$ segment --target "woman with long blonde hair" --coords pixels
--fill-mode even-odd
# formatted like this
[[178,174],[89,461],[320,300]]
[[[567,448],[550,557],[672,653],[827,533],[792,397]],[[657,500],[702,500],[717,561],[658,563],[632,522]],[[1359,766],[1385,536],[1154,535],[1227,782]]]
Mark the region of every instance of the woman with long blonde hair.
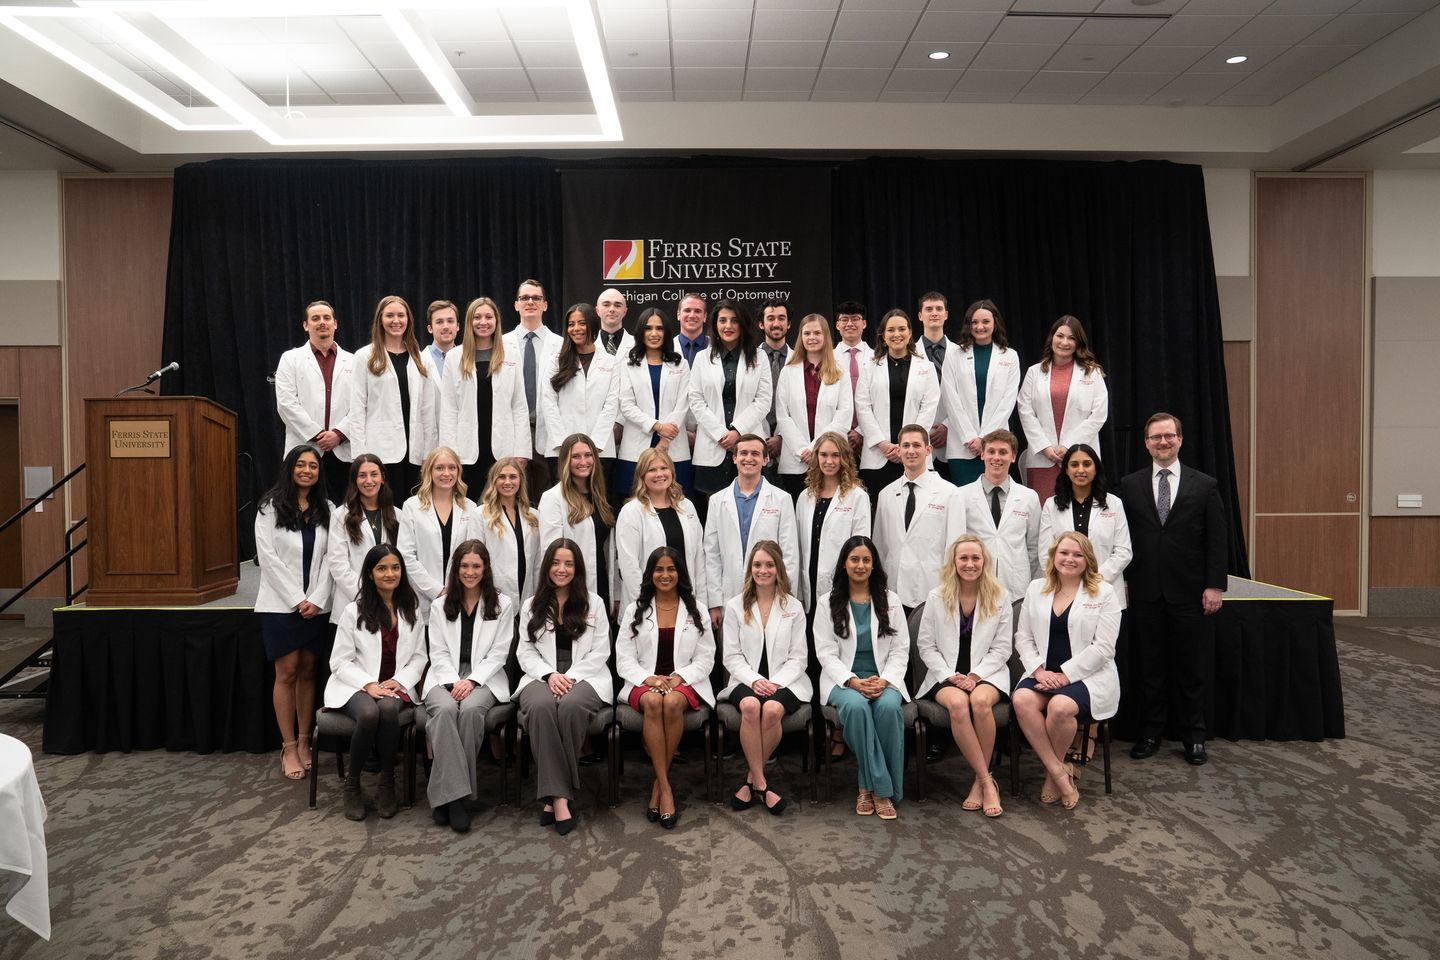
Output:
[[412,310],[403,298],[392,294],[381,299],[374,310],[369,351],[361,351],[351,366],[353,376],[349,410],[339,430],[349,439],[352,454],[374,453],[383,461],[389,485],[397,496],[407,496],[415,487],[416,469],[434,445],[436,418],[432,392],[426,389],[429,372],[416,340]]
[[849,429],[854,409],[851,385],[835,359],[829,321],[817,312],[805,316],[801,322],[795,348],[779,374],[775,387],[776,429],[782,440],[778,463],[778,484],[795,498],[803,488],[807,470],[814,455],[813,442],[824,432],[843,432]]
[[775,541],[763,540],[752,546],[741,593],[728,601],[723,624],[722,658],[731,682],[718,696],[731,702],[741,713],[739,736],[748,769],[747,781],[729,798],[732,809],[742,811],[759,802],[774,816],[783,813],[788,801],[768,784],[766,764],[780,742],[782,719],[810,700],[813,689],[807,671],[806,623],[803,608],[792,592],[781,549]]
[[640,571],[653,550],[661,546],[672,547],[679,556],[697,596],[707,597],[703,529],[694,505],[685,495],[677,479],[675,464],[667,453],[656,447],[642,450],[637,460],[632,496],[620,510],[615,527],[617,569],[620,585],[620,606],[622,610],[638,597],[644,582]]
[[470,489],[484,489],[492,465],[504,457],[517,457],[523,475],[530,450],[528,415],[519,360],[508,358],[500,331],[499,308],[491,298],[479,296],[467,306],[464,325],[465,334],[458,361],[445,365],[440,398],[438,443],[456,450],[461,460],[464,478]]
[[1027,591],[1014,638],[1024,673],[1013,696],[1016,718],[1047,774],[1040,798],[1044,804],[1060,801],[1067,810],[1079,804],[1078,769],[1062,760],[1081,719],[1104,720],[1117,713],[1121,689],[1114,654],[1122,613],[1114,588],[1104,580],[1088,537],[1070,531],[1059,537],[1048,552],[1044,577],[1031,582]]
[[928,670],[917,696],[933,700],[948,711],[952,736],[976,776],[962,808],[968,811],[983,810],[988,818],[1003,814],[997,785],[989,770],[996,734],[992,708],[1010,692],[1011,612],[1003,587],[992,571],[992,562],[981,538],[967,532],[950,544],[939,585],[928,593],[915,649]]
[[521,461],[514,457],[503,457],[492,466],[480,498],[478,518],[471,531],[487,548],[491,556],[496,588],[506,595],[521,601],[533,595],[542,551],[539,541],[539,519],[531,507],[526,486],[526,474]]
[[588,591],[602,597],[606,614],[613,620],[618,612],[614,609],[616,596],[613,581],[615,572],[614,513],[610,505],[596,447],[587,434],[575,433],[566,438],[560,446],[557,462],[559,481],[541,496],[537,511],[540,523],[539,544],[542,551],[555,541],[562,538],[576,541],[581,552],[587,577],[585,586]]
[[823,432],[815,441],[805,477],[805,486],[796,503],[797,524],[801,558],[798,594],[808,613],[813,611],[816,598],[826,587],[843,544],[853,536],[871,536],[872,516],[869,496],[859,478],[854,456],[843,430]]
[[474,507],[466,498],[467,487],[462,479],[458,455],[450,447],[440,446],[430,453],[422,463],[417,493],[406,501],[401,513],[398,547],[420,603],[419,609],[422,620],[427,616],[431,605],[446,584],[453,545],[476,536]]

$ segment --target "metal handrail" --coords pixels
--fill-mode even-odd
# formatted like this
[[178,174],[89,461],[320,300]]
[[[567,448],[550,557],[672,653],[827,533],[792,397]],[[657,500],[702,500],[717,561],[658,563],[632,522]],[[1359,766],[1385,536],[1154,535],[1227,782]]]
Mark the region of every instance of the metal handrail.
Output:
[[11,526],[33,510],[53,493],[58,490],[86,468],[86,464],[82,462],[50,487],[32,500],[30,504],[22,508],[9,518],[0,524],[0,534]]

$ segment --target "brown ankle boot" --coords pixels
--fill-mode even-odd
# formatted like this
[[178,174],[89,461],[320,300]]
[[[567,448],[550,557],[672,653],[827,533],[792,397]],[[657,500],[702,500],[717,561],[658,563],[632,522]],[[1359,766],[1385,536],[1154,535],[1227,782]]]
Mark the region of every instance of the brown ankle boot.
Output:
[[377,791],[376,802],[377,813],[383,818],[392,818],[399,812],[399,806],[396,795],[393,772],[381,772]]
[[344,814],[347,819],[354,821],[361,821],[365,819],[366,811],[358,777],[352,778],[348,777],[345,781],[343,794]]

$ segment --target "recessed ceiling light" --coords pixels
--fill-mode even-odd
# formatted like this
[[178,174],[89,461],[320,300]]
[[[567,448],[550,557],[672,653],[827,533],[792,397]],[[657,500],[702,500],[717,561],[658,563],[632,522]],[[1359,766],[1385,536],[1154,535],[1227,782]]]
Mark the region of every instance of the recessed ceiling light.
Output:
[[1242,55],[1237,55],[1226,58],[1226,64],[1239,64],[1247,61],[1249,57]]
[[939,50],[931,52],[928,56],[930,59],[938,61],[948,59],[950,55],[947,51]]
[[1151,6],[1160,3],[1162,0],[1132,0],[1132,4],[1136,6]]

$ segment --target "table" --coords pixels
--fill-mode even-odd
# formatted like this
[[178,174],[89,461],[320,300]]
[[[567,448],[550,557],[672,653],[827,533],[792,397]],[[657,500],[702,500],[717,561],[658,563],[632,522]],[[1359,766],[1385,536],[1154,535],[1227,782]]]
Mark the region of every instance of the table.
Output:
[[48,886],[48,862],[44,830],[46,810],[35,775],[30,751],[20,740],[0,734],[0,899],[4,900],[7,914],[48,941],[51,933]]

